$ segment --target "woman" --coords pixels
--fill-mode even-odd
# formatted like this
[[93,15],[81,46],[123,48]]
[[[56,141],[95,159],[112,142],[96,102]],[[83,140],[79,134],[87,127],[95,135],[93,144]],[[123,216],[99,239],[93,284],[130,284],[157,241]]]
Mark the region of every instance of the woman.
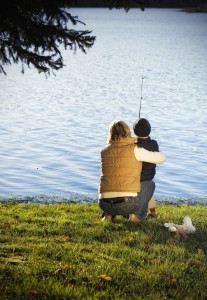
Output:
[[99,206],[104,212],[104,220],[112,221],[113,215],[124,215],[122,216],[130,215],[130,220],[136,222],[145,220],[146,218],[148,207],[148,203],[154,192],[155,186],[154,182],[152,180],[148,181],[140,182],[140,178],[142,166],[142,161],[157,164],[165,162],[165,155],[161,152],[154,152],[146,150],[143,148],[138,148],[134,143],[136,139],[131,137],[130,129],[126,123],[122,121],[118,121],[112,123],[109,129],[108,140],[108,146],[101,151],[101,171],[99,191]]

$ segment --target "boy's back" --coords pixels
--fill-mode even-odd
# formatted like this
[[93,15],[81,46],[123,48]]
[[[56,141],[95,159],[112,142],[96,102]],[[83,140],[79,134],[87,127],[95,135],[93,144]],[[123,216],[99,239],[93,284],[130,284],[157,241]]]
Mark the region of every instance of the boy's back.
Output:
[[[141,177],[140,181],[144,181],[151,180],[153,179],[156,173],[156,164],[144,162],[142,162],[142,168]],[[141,148],[143,148],[150,151],[159,151],[159,147],[157,142],[155,141],[157,140],[152,140],[149,136],[148,138],[142,139],[143,138],[138,138],[137,142],[137,146]]]
[[[159,147],[157,142],[156,140],[152,140],[149,135],[151,130],[151,128],[150,124],[147,120],[142,118],[134,123],[134,131],[138,138],[136,143],[138,147],[143,148],[150,151],[159,151]],[[141,177],[140,181],[144,181],[151,180],[154,178],[156,171],[156,165],[151,163],[143,162],[142,165],[142,170]]]

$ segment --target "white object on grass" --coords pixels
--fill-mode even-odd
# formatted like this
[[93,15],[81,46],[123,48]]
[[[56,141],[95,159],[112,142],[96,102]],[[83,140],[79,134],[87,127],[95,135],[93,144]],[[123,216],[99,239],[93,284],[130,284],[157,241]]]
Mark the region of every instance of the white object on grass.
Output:
[[187,216],[183,218],[183,224],[181,225],[176,224],[172,223],[165,223],[164,226],[168,228],[168,230],[172,232],[181,231],[187,233],[192,233],[196,231],[196,229],[193,225],[190,217]]

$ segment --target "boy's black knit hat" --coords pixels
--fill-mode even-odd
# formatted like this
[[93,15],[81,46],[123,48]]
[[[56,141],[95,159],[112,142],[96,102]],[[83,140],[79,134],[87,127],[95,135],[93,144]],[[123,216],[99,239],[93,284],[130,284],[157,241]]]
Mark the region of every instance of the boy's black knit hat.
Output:
[[135,135],[136,135],[140,137],[146,137],[150,135],[151,130],[151,126],[147,119],[142,118],[134,122],[133,127]]

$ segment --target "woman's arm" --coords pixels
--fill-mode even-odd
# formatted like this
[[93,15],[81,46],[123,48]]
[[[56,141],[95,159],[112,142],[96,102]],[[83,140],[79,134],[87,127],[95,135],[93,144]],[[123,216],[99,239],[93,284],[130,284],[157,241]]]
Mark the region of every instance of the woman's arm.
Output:
[[156,164],[160,164],[164,162],[166,159],[166,157],[164,153],[162,152],[157,152],[149,151],[143,148],[134,147],[134,153],[137,160],[140,161],[152,163]]

